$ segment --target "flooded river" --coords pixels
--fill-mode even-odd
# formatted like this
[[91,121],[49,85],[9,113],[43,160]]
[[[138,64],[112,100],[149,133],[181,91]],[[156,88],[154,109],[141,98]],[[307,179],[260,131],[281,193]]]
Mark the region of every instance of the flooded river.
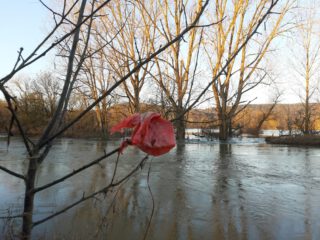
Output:
[[[223,144],[213,142],[205,143],[194,142],[179,146],[164,156],[151,158],[142,169],[123,185],[121,189],[85,202],[57,217],[34,228],[33,239],[143,239],[152,211],[152,199],[148,186],[147,177],[151,159],[150,179],[149,183],[154,201],[154,211],[147,239],[306,239],[320,239],[320,148],[308,148],[267,145],[262,139],[242,139]],[[108,184],[112,178],[116,155],[105,160],[82,173],[36,195],[35,220],[41,219],[88,194]],[[37,180],[37,185],[42,185],[68,173],[102,154],[104,150],[109,151],[118,146],[119,142],[105,142],[90,140],[64,139],[57,141],[47,159],[41,167]],[[23,182],[0,171],[0,215],[21,213],[24,187]],[[0,165],[23,173],[27,163],[22,156],[26,153],[19,139],[13,139],[7,152],[5,141],[0,141]],[[121,157],[116,179],[119,179],[131,170],[145,156],[139,150],[129,147]],[[13,220],[0,220],[0,240],[7,236],[19,225],[19,219]]]

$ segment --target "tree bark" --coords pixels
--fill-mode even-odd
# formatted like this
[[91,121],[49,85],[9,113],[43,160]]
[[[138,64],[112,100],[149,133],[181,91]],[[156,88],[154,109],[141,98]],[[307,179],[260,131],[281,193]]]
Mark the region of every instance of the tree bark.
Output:
[[31,235],[33,220],[34,197],[34,193],[31,191],[34,189],[36,173],[37,171],[37,158],[30,158],[29,163],[26,183],[24,205],[23,217],[22,232],[22,239],[27,240],[31,239]]
[[226,119],[222,119],[221,124],[219,126],[219,140],[223,140],[224,141],[228,139],[228,126],[227,121]]
[[185,124],[183,119],[180,119],[175,122],[176,132],[176,140],[179,142],[181,142],[185,140]]
[[185,115],[183,115],[184,109],[182,108],[178,108],[180,109],[176,109],[176,121],[174,123],[176,130],[176,140],[179,142],[183,142],[185,139],[185,132],[186,126],[185,119]]

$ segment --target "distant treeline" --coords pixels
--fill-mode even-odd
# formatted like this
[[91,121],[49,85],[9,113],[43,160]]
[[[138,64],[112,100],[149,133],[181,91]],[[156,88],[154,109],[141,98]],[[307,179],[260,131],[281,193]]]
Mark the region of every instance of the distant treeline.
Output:
[[[298,130],[303,127],[303,105],[299,104],[279,104],[275,106],[272,112],[266,117],[266,113],[271,106],[268,104],[256,104],[249,105],[239,113],[232,123],[232,128],[239,129],[243,132],[257,134],[259,130],[265,129]],[[64,136],[73,137],[108,137],[109,128],[130,114],[130,110],[127,104],[116,104],[108,108],[106,117],[107,119],[106,124],[101,128],[94,109],[90,112],[75,125],[67,131]],[[33,99],[33,101],[17,102],[17,112],[26,130],[27,134],[37,136],[46,126],[51,116],[51,112],[45,104]],[[214,109],[193,109],[187,115],[187,128],[217,128],[218,122]],[[11,116],[4,101],[0,101],[0,132],[4,133],[8,133],[10,124]],[[320,130],[320,104],[312,104],[312,130]],[[158,112],[162,112],[160,106],[148,104],[141,104],[141,112],[153,111]],[[70,109],[66,115],[64,124],[73,119],[83,110],[81,109]],[[17,129],[15,123],[9,132],[13,135],[17,135]],[[167,114],[166,118],[170,119],[172,117]]]

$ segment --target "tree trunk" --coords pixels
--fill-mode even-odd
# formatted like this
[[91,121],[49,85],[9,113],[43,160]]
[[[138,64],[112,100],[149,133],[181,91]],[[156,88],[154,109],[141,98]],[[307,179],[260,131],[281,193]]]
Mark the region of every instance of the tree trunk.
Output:
[[136,93],[136,98],[134,100],[133,104],[134,104],[133,108],[134,112],[132,113],[140,113],[141,109],[140,108],[140,100],[139,93]]
[[218,115],[219,123],[220,121],[219,128],[219,140],[223,140],[224,141],[228,139],[230,132],[229,133],[230,127],[229,125],[232,124],[229,122],[229,118],[227,116],[226,109],[226,105],[224,105],[224,108],[220,109],[220,111]]
[[101,125],[102,129],[101,129],[103,136],[103,138],[106,139],[108,138],[108,124],[107,113],[106,106],[102,106],[102,127]]
[[35,194],[31,192],[34,188],[35,180],[37,169],[37,163],[38,159],[36,158],[30,158],[29,163],[27,176],[25,193],[24,206],[23,216],[22,233],[22,239],[27,240],[31,239],[31,235],[33,219],[34,198]]
[[179,142],[183,142],[185,139],[185,124],[183,119],[180,119],[175,122],[176,132],[176,140]]
[[177,119],[176,120],[174,124],[176,129],[176,140],[179,142],[183,142],[185,139],[185,130],[186,126],[185,119],[185,115],[181,114],[184,112],[183,108],[178,108],[180,109],[176,109],[176,113],[175,115]]
[[227,127],[228,137],[232,137],[233,134],[232,129],[232,122],[231,118],[228,118],[227,121]]
[[305,105],[305,114],[304,129],[304,134],[309,134],[310,132],[310,119],[309,104],[309,100],[307,97]]
[[219,140],[223,140],[223,141],[228,139],[228,125],[226,120],[224,119],[222,120],[221,121],[221,122],[219,126]]

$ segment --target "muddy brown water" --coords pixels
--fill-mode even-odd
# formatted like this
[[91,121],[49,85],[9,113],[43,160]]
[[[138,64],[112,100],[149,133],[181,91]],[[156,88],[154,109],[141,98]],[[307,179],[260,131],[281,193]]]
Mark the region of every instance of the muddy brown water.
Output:
[[[155,208],[147,239],[320,239],[320,148],[310,147],[295,147],[268,145],[261,139],[243,139],[221,144],[214,142],[202,143],[194,142],[180,145],[164,156],[151,158],[150,185],[154,199]],[[143,239],[152,211],[152,202],[147,182],[149,162],[119,190],[83,203],[63,214],[34,228],[32,239]],[[114,156],[80,174],[38,194],[36,198],[34,219],[39,220],[88,194],[106,185],[111,179],[116,158]],[[42,185],[79,167],[83,164],[101,155],[104,150],[109,151],[118,146],[119,142],[106,142],[91,140],[61,139],[55,143],[47,159],[43,164],[37,177],[37,185]],[[24,186],[22,182],[0,170],[0,215],[19,214],[22,206]],[[25,171],[26,163],[24,157],[25,151],[20,139],[13,139],[7,151],[4,139],[0,143],[0,165],[21,172]],[[121,157],[116,178],[123,176],[133,168],[144,155],[138,149],[128,148]],[[20,223],[18,219],[10,220],[0,220],[0,239],[10,236],[10,232],[18,229]]]

